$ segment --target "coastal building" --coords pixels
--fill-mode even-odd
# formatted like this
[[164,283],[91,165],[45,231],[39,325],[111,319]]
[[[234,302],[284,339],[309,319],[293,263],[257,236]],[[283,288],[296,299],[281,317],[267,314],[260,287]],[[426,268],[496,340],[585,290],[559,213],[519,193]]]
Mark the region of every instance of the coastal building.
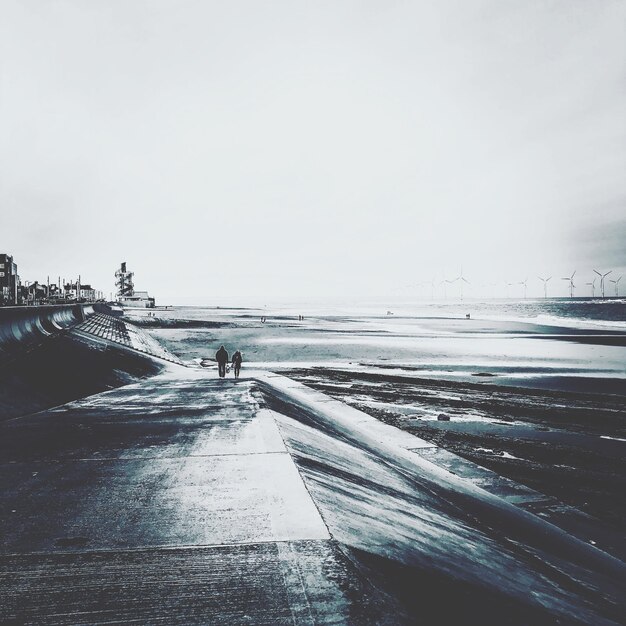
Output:
[[63,288],[63,296],[65,300],[77,300],[89,302],[93,302],[102,298],[102,292],[95,289],[90,284],[74,283],[66,283]]
[[129,271],[127,268],[126,262],[122,262],[119,269],[115,272],[117,290],[116,297],[116,301],[123,306],[134,308],[155,308],[155,299],[149,296],[147,291],[136,291],[134,287],[134,283],[133,279],[134,273]]
[[78,291],[77,284],[75,283],[67,283],[63,285],[63,298],[66,300],[76,300]]
[[100,299],[102,299],[103,295],[101,291],[97,290],[87,283],[86,285],[80,284],[80,292],[79,296],[81,300],[84,300],[88,302],[94,302]]
[[0,253],[0,306],[44,304],[48,303],[57,304],[80,301],[85,302],[94,302],[103,298],[103,293],[88,284],[83,284],[79,277],[75,282],[65,283],[59,276],[58,283],[50,283],[49,278],[43,282],[26,280],[22,283],[17,272],[17,265],[13,257],[6,253]]
[[17,273],[17,265],[12,256],[2,252],[0,255],[0,305],[14,305],[19,304],[20,299],[19,290],[19,277]]
[[53,283],[48,286],[48,300],[53,303],[58,301],[63,298],[63,292],[60,286],[54,283]]
[[126,296],[122,298],[118,297],[116,301],[126,307],[137,308],[155,308],[155,299],[149,296],[147,291],[134,291],[133,295]]
[[25,281],[25,283],[19,285],[18,290],[20,303],[28,305],[38,305],[47,302],[47,286],[36,281]]

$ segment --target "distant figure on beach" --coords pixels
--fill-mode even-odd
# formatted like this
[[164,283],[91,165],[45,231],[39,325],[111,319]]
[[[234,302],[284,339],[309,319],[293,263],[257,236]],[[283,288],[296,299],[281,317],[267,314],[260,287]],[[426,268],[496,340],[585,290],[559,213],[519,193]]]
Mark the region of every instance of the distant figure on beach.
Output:
[[216,360],[218,364],[219,377],[224,379],[226,372],[226,366],[228,362],[229,356],[223,345],[222,345],[216,353]]
[[233,355],[232,359],[232,363],[234,371],[235,378],[239,378],[240,371],[242,362],[242,354],[238,349]]

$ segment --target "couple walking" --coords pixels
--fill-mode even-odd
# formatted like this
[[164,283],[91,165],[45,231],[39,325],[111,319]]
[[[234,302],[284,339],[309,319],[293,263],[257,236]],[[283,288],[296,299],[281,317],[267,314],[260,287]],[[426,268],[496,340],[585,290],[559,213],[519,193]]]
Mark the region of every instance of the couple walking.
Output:
[[[216,353],[216,360],[218,364],[219,377],[224,378],[226,373],[226,369],[229,358],[228,352],[226,350],[223,345],[222,345]],[[232,356],[232,364],[234,371],[235,378],[239,378],[242,361],[242,357],[241,353],[238,349]]]

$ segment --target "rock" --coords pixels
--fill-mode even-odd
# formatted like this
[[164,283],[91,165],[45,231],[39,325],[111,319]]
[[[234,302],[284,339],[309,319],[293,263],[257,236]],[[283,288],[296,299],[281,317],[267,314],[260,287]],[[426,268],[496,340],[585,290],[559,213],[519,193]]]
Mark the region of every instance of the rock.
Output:
[[447,415],[442,413],[438,415],[437,420],[440,421],[450,421],[450,417]]

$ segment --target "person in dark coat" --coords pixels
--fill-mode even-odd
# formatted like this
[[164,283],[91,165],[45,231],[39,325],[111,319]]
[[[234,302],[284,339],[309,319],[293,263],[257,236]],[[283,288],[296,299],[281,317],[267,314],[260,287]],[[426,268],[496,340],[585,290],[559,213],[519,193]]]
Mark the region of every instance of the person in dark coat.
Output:
[[218,364],[219,377],[224,379],[226,372],[226,365],[228,362],[229,356],[223,345],[222,345],[216,353],[216,360]]
[[233,354],[232,361],[232,366],[233,364],[235,378],[239,378],[240,371],[242,362],[242,353],[238,350]]

